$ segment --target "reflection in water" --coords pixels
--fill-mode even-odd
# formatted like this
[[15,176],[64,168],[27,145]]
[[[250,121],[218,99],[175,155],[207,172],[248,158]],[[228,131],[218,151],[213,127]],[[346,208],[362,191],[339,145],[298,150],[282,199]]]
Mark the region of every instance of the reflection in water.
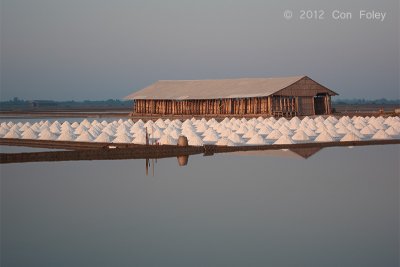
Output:
[[[148,165],[148,175],[152,176],[152,166],[156,167],[154,178],[145,176],[144,159],[138,160],[123,160],[39,162],[32,164],[1,164],[1,236],[2,266],[195,266],[298,266],[351,267],[398,266],[399,242],[399,145],[322,149],[318,154],[305,159],[310,153],[286,150],[264,151],[266,156],[240,156],[236,154],[216,154],[205,158],[201,153],[190,157],[190,163],[184,168],[177,167],[177,155],[162,160],[154,159],[154,165]],[[148,164],[153,164],[149,156]]]

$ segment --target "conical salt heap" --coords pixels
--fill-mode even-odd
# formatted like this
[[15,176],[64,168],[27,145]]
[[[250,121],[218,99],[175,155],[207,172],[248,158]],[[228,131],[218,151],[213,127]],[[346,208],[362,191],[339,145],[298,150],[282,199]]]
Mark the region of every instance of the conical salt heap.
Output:
[[146,134],[143,132],[140,132],[136,133],[132,141],[132,143],[137,144],[146,144]]
[[71,124],[71,128],[72,126],[75,130],[78,126],[79,127],[80,124],[78,122],[74,122]]
[[383,129],[381,129],[375,133],[372,137],[372,139],[392,139],[392,137],[386,133]]
[[399,136],[400,134],[400,132],[391,126],[389,128],[385,130],[386,133],[391,136]]
[[167,132],[164,132],[164,134],[168,134],[170,136],[175,139],[178,139],[181,133],[180,130],[179,130],[175,128]]
[[63,131],[60,135],[61,136],[58,136],[57,140],[64,141],[73,141],[77,138],[76,137],[71,131],[65,130],[67,131]]
[[86,142],[90,142],[94,140],[94,137],[86,130],[85,130],[80,133],[80,135],[74,140],[77,141]]
[[244,140],[236,133],[232,132],[227,138],[233,142],[234,143],[239,145],[244,143]]
[[116,138],[111,142],[116,143],[130,143],[132,142],[132,138],[129,136],[125,134],[117,134]]
[[245,143],[248,145],[263,145],[268,144],[264,138],[260,135],[256,133],[257,134],[255,134]]
[[27,124],[29,123],[25,123],[22,127],[19,128],[19,131],[22,132],[27,131],[25,130],[30,129],[30,125]]
[[203,140],[197,135],[197,134],[193,133],[187,136],[188,140],[188,144],[192,146],[203,146],[204,144]]
[[273,140],[278,140],[282,135],[282,134],[279,130],[275,129],[271,132],[271,133],[267,135],[266,139]]
[[235,146],[235,143],[233,142],[229,139],[225,137],[220,139],[219,139],[216,144],[216,145],[221,146]]
[[294,144],[294,143],[290,136],[286,135],[282,135],[279,139],[274,142],[274,144]]
[[87,131],[88,129],[88,127],[84,126],[86,125],[81,124],[75,128],[74,134],[80,135],[83,131]]
[[365,127],[361,129],[360,133],[364,135],[371,135],[375,134],[376,130],[375,131],[371,129],[374,126],[368,125],[366,126]]
[[220,133],[220,137],[227,137],[234,132],[234,131],[228,128],[227,129],[223,131]]
[[238,130],[235,132],[238,134],[245,134],[248,130],[248,128],[244,125],[242,124]]
[[166,134],[165,134],[157,141],[162,145],[176,145],[177,143],[177,139],[172,138],[170,135]]
[[110,134],[109,136],[106,132],[102,132],[101,134],[94,139],[94,142],[99,142],[110,143],[112,139],[111,140]]
[[305,142],[310,140],[310,138],[302,129],[298,129],[294,135],[292,136],[292,140],[296,142]]
[[87,119],[85,119],[79,124],[85,126],[86,128],[90,128],[91,124]]
[[4,137],[4,134],[5,136],[8,132],[8,129],[7,129],[2,126],[0,128],[0,137]]
[[167,125],[162,119],[158,119],[155,123],[158,127],[163,129],[167,127]]
[[343,137],[339,140],[343,142],[344,141],[359,141],[362,139],[356,135],[352,132],[347,133],[344,137]]
[[36,139],[38,138],[38,134],[30,128],[27,129],[22,133],[21,137],[24,139]]
[[327,132],[323,131],[325,132],[320,133],[315,139],[314,141],[317,142],[333,142],[334,140],[332,136]]
[[252,137],[258,134],[256,130],[253,128],[250,129],[241,137],[251,139]]
[[203,139],[203,142],[209,143],[213,143],[218,141],[219,137],[217,133],[215,132],[210,132],[210,133],[206,135]]
[[287,126],[286,125],[282,125],[278,130],[284,135],[288,135],[292,136],[294,134],[292,130]]
[[335,128],[329,128],[327,131],[330,136],[334,139],[336,140],[341,139],[339,138],[343,135],[339,135],[336,130]]
[[56,140],[58,136],[50,131],[49,129],[47,129],[43,130],[39,135],[39,138],[37,139],[42,140]]

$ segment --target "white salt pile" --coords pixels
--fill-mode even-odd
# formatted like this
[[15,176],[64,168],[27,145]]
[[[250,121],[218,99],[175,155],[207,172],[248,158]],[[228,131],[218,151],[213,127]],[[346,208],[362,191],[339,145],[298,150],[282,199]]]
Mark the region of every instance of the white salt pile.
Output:
[[273,140],[278,140],[282,135],[282,134],[279,130],[275,129],[271,132],[271,133],[267,135],[266,139]]
[[343,137],[339,140],[342,141],[359,141],[362,139],[356,135],[352,132],[347,133],[344,137]]
[[63,131],[57,139],[57,140],[64,141],[72,141],[76,139],[76,137],[72,132],[67,130],[68,131]]
[[243,144],[244,142],[244,140],[236,133],[232,132],[227,138],[231,141],[236,144]]
[[331,135],[327,132],[323,132],[317,136],[314,141],[319,142],[331,142],[335,141]]
[[290,136],[286,135],[281,135],[283,136],[279,137],[280,138],[273,143],[275,144],[294,144],[294,143]]
[[117,137],[112,141],[115,143],[130,143],[132,142],[132,138],[128,135],[127,135],[119,134],[121,135],[117,135]]
[[256,134],[251,137],[252,138],[245,143],[248,145],[263,145],[268,144],[266,140],[260,135],[256,133]]
[[135,134],[134,139],[133,137],[132,143],[137,144],[146,144],[146,134],[143,132]]
[[303,142],[310,141],[310,137],[301,129],[297,130],[295,134],[292,136],[292,140],[296,142]]
[[366,135],[373,135],[376,131],[376,129],[371,125],[367,125],[363,127],[360,131],[361,134]]
[[42,140],[56,140],[58,136],[50,131],[47,127],[46,129],[39,134],[39,138],[37,139]]
[[95,141],[93,142],[99,142],[110,143],[112,139],[111,138],[109,134],[105,132],[103,132],[93,140]]
[[302,119],[295,117],[288,120],[284,118],[253,118],[248,120],[244,118],[226,118],[219,122],[214,119],[207,120],[203,118],[199,120],[194,118],[183,121],[177,120],[166,120],[158,119],[154,121],[150,120],[146,122],[139,120],[135,122],[130,119],[126,120],[121,119],[111,122],[94,120],[90,122],[87,118],[81,122],[42,121],[33,123],[27,122],[0,122],[0,138],[55,140],[71,141],[100,142],[130,143],[145,144],[147,131],[150,143],[158,142],[164,144],[175,143],[179,136],[183,135],[187,137],[191,145],[215,144],[226,145],[259,145],[267,143],[276,143],[331,142],[339,140],[346,141],[400,139],[400,117],[365,117],[355,116],[351,118],[347,116],[338,119],[332,116],[327,118],[319,117],[311,118],[306,116]]
[[163,135],[158,141],[161,145],[176,145],[177,143],[177,139],[172,138],[170,135],[166,134],[167,135]]
[[200,137],[193,133],[194,134],[192,134],[188,136],[187,135],[188,140],[188,144],[192,146],[203,146],[204,144],[203,140]]
[[90,142],[94,140],[94,137],[87,131],[83,131],[76,139],[75,141],[88,142]]
[[384,131],[389,135],[395,137],[393,136],[398,136],[400,133],[400,132],[391,126],[389,128]]
[[233,142],[229,139],[225,137],[220,139],[219,139],[216,144],[216,145],[221,146],[235,146],[235,143]]
[[203,138],[203,142],[212,143],[217,142],[219,138],[218,134],[214,132],[212,132],[208,134]]
[[38,138],[38,134],[30,128],[28,128],[21,134],[23,135],[21,135],[23,139],[36,139]]
[[379,131],[375,133],[372,137],[372,139],[392,139],[392,137],[386,133],[383,129],[380,129]]

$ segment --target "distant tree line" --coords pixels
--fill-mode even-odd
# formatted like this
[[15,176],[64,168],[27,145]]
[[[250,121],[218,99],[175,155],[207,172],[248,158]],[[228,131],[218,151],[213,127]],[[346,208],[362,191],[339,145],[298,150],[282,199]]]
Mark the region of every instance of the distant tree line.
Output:
[[385,98],[377,99],[374,100],[354,98],[352,99],[332,99],[332,103],[335,104],[341,104],[360,105],[372,104],[377,105],[399,105],[400,103],[400,99],[390,100],[392,99],[389,100]]
[[61,108],[104,108],[108,107],[117,108],[129,108],[133,106],[133,101],[131,100],[107,99],[109,100],[91,100],[77,101],[71,100],[65,101],[43,100],[26,100],[15,97],[13,99],[5,101],[0,101],[0,110],[18,109],[22,109],[37,108],[41,107],[46,108],[46,107]]
[[[41,108],[131,108],[133,104],[133,100],[121,100],[117,99],[99,100],[92,100],[76,101],[72,100],[66,101],[42,100],[25,100],[15,97],[11,99],[6,101],[0,101],[0,110],[24,109]],[[394,100],[389,100],[384,98],[372,100],[364,99],[352,98],[354,99],[333,99],[332,101],[333,105],[366,105],[370,104],[377,105],[400,105],[400,99]]]

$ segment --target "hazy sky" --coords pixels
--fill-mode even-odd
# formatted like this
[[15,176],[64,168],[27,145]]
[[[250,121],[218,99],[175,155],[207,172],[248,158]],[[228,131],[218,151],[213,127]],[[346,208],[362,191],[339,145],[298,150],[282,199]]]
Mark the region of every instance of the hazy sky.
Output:
[[[1,99],[6,100],[15,96],[25,99],[40,99],[71,100],[121,98],[160,79],[199,79],[307,75],[339,93],[341,98],[363,97],[368,98],[399,98],[399,0],[338,0],[325,3],[321,1],[213,0],[192,1],[186,0],[112,0],[1,0]],[[300,9],[325,10],[324,20],[299,20]],[[387,12],[383,22],[359,19],[359,10]],[[334,9],[352,12],[352,19],[337,21],[330,16]],[[283,16],[285,9],[294,10],[294,17],[287,21]]]

